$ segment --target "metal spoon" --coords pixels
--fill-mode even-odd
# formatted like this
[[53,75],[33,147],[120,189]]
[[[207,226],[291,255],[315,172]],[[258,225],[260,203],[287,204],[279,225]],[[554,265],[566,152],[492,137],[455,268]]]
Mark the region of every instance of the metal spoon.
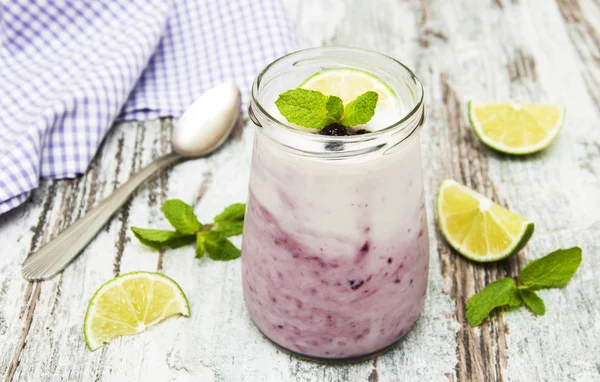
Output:
[[119,208],[124,204],[135,189],[156,172],[173,164],[189,159],[208,155],[221,146],[230,134],[239,115],[241,96],[238,87],[229,83],[223,83],[209,90],[199,97],[183,114],[173,131],[172,138],[173,152],[155,160],[136,174],[95,207],[39,250],[28,257],[23,263],[22,272],[23,277],[29,280],[35,280],[51,278],[63,270],[86,246]]

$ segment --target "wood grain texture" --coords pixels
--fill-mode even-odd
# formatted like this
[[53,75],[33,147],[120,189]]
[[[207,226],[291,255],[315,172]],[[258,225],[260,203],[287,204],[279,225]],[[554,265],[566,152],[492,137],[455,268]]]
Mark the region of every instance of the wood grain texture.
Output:
[[[117,124],[109,133],[86,175],[73,180],[44,181],[27,204],[0,217],[0,375],[7,381],[261,381],[369,381],[600,381],[600,304],[596,297],[600,292],[600,149],[600,6],[596,0],[494,0],[457,2],[442,0],[284,0],[290,14],[313,45],[347,45],[373,49],[392,55],[413,68],[425,86],[429,121],[421,135],[424,163],[431,247],[430,285],[423,313],[415,327],[397,347],[374,360],[354,365],[328,366],[297,360],[271,346],[253,326],[243,305],[239,262],[220,263],[194,259],[191,247],[158,253],[140,245],[128,230],[132,226],[168,227],[159,207],[167,198],[179,198],[193,205],[201,220],[209,220],[227,204],[246,200],[253,131],[245,118],[227,144],[210,158],[191,161],[161,173],[141,187],[74,263],[56,278],[42,283],[28,283],[20,277],[20,265],[27,255],[44,244],[155,157],[170,151],[171,120]],[[434,196],[440,180],[450,176],[536,222],[536,232],[526,249],[507,261],[480,267],[461,258],[446,245],[435,225]],[[169,320],[142,335],[118,339],[92,354],[85,347],[81,327],[87,303],[96,289],[115,275],[137,270],[161,271],[178,281],[191,302],[192,317]],[[489,151],[473,136],[465,109],[469,99],[498,99],[563,103],[569,111],[564,129],[554,145],[542,153],[526,157],[511,157]],[[585,253],[582,267],[566,289],[541,291],[547,307],[546,316],[535,317],[525,309],[497,313],[477,330],[466,325],[463,310],[468,298],[486,284],[503,276],[515,276],[524,264],[557,248],[580,245]]]

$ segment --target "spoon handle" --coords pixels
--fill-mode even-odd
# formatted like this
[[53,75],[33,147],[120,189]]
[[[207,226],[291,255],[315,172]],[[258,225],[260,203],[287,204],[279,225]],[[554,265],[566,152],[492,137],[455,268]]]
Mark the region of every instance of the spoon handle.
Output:
[[176,153],[170,153],[155,160],[133,176],[110,195],[73,224],[59,234],[39,250],[27,257],[23,264],[22,271],[23,277],[29,280],[47,279],[54,276],[64,269],[85,247],[97,234],[116,211],[127,201],[129,197],[137,188],[142,183],[157,171],[173,164],[184,158]]

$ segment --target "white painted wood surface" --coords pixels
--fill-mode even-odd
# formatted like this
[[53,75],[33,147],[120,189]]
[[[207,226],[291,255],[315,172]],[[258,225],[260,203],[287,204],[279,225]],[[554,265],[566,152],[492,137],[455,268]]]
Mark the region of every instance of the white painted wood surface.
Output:
[[[166,198],[180,198],[194,205],[199,218],[210,219],[226,204],[246,200],[253,129],[245,119],[227,145],[210,158],[191,161],[167,171],[145,185],[63,274],[44,283],[28,283],[20,277],[20,265],[25,257],[81,215],[152,158],[169,151],[170,121],[133,122],[114,126],[87,174],[75,180],[45,181],[28,204],[0,217],[0,373],[6,380],[25,381],[306,381],[428,381],[432,380],[583,381],[600,380],[600,131],[600,4],[594,0],[482,0],[460,1],[436,0],[284,0],[288,11],[313,45],[347,45],[374,49],[394,56],[413,68],[424,84],[429,108],[429,122],[422,135],[429,212],[431,251],[430,284],[424,312],[414,329],[398,347],[374,360],[356,365],[328,366],[302,361],[276,350],[252,325],[243,304],[239,261],[220,263],[195,259],[191,247],[158,254],[139,244],[131,235],[129,226],[168,227],[159,207]],[[434,224],[433,204],[436,187],[444,177],[452,177],[488,195],[536,222],[536,232],[527,248],[508,262],[481,267],[463,260],[447,247]],[[179,282],[191,302],[192,317],[172,319],[141,335],[119,339],[93,354],[86,350],[82,335],[83,316],[90,297],[102,283],[123,272],[159,269]],[[486,150],[472,135],[466,115],[466,102],[475,98],[557,102],[567,105],[568,115],[564,130],[555,144],[543,153],[523,158],[508,157]],[[525,309],[500,313],[479,329],[470,329],[464,319],[464,305],[468,297],[496,278],[517,274],[523,264],[556,248],[581,245],[585,256],[579,272],[565,289],[541,291],[547,307],[546,316],[535,317]]]

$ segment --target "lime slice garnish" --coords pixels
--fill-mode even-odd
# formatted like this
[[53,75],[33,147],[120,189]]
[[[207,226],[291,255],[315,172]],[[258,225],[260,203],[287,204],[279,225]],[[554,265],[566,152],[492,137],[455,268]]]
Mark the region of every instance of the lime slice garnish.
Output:
[[546,104],[499,103],[489,101],[470,101],[469,106],[469,116],[474,129],[479,138],[488,146],[501,152],[518,155],[534,153],[548,147],[558,135],[562,127],[566,111],[563,106]]
[[358,69],[344,68],[334,68],[323,70],[314,74],[301,83],[299,87],[306,89],[318,91],[327,95],[334,95],[340,97],[343,101],[346,104],[354,100],[359,96],[368,91],[374,91],[378,93],[378,101],[376,111],[392,108],[397,108],[399,102],[396,93],[384,82],[372,74]]
[[480,194],[450,179],[441,182],[437,198],[437,212],[440,229],[448,243],[457,251],[465,257],[477,262],[487,262],[496,261],[512,255],[524,247],[534,232],[534,224],[526,219],[509,211]]
[[88,305],[84,321],[84,335],[88,347],[92,352],[117,336],[139,333],[165,319],[176,314],[190,316],[190,310],[187,298],[177,283],[171,279],[159,273],[141,272],[133,272],[118,277],[103,284],[95,293]]

